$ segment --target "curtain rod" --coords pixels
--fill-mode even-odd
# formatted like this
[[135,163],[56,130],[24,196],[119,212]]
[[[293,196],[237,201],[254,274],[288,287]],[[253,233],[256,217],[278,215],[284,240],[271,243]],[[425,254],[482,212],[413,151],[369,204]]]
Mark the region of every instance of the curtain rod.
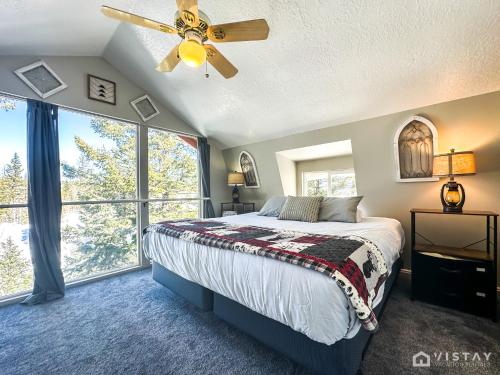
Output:
[[[87,110],[77,108],[46,101],[42,100],[43,101],[71,111],[81,112],[101,117],[109,118],[109,119],[121,121],[135,124],[139,126],[145,126],[147,127],[170,132],[195,138],[197,138],[200,136],[191,133],[165,128],[160,126],[150,125],[143,123],[113,116],[99,113]],[[0,91],[0,96],[10,97],[14,99],[19,99],[23,100],[32,99],[32,98],[27,97],[16,94],[13,94],[2,91]]]

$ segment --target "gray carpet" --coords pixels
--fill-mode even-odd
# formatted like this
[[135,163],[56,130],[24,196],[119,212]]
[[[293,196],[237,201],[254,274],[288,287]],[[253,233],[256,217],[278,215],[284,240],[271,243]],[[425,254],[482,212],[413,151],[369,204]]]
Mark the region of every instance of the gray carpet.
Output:
[[[310,373],[280,354],[273,351],[214,317],[212,313],[200,311],[152,280],[149,270],[120,276],[68,290],[66,298],[45,305],[30,307],[15,305],[0,308],[0,374],[197,374],[288,374],[305,375]],[[432,368],[425,373],[471,374],[475,373],[498,374],[500,367],[500,326],[488,320],[416,302],[411,302],[404,287],[398,286],[392,295],[382,318],[380,331],[374,336],[362,366],[363,374],[393,374],[416,373],[411,365],[412,355],[421,350],[428,352],[442,351],[493,352],[490,367],[458,368]]]

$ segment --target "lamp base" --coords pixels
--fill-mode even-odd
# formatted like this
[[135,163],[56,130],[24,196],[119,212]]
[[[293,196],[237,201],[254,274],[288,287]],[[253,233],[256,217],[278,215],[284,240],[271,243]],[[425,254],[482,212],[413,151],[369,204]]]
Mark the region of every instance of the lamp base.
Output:
[[463,212],[462,208],[465,202],[465,191],[462,185],[458,183],[451,177],[450,181],[442,186],[441,191],[441,202],[443,206],[443,212],[448,213],[459,213]]
[[239,196],[239,191],[237,186],[236,185],[233,187],[232,194],[232,202],[235,203],[240,203]]
[[450,213],[462,213],[463,211],[461,206],[445,206],[447,205],[443,206],[443,212]]

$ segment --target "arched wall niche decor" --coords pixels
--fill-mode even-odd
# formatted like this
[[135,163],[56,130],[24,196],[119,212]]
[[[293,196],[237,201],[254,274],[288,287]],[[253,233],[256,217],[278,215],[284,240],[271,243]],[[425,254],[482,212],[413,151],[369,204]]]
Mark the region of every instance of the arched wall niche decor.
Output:
[[394,149],[397,175],[396,180],[400,182],[413,182],[438,181],[438,177],[433,177],[433,156],[438,153],[438,137],[437,130],[433,123],[425,117],[419,116],[412,116],[397,128],[394,138]]
[[257,168],[254,160],[252,156],[246,151],[242,151],[239,156],[239,161],[242,173],[244,174],[245,184],[245,188],[260,188],[260,183]]

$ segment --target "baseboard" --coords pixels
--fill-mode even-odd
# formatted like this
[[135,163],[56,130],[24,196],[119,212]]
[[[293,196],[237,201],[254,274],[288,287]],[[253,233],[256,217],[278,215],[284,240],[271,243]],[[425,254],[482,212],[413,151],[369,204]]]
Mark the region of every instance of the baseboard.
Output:
[[[403,281],[411,284],[411,269],[402,268],[400,271],[399,279]],[[499,296],[500,298],[500,286],[497,285],[497,293]]]

